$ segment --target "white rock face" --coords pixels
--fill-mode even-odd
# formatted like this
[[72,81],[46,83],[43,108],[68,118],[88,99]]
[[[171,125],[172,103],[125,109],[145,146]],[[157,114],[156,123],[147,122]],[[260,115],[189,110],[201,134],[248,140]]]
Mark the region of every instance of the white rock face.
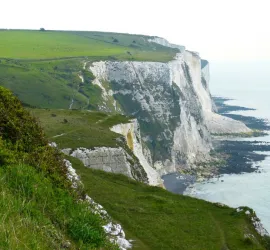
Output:
[[122,135],[126,137],[127,144],[134,154],[138,159],[140,163],[143,167],[147,175],[149,185],[159,186],[163,186],[163,182],[158,172],[150,166],[150,165],[143,153],[143,149],[142,144],[140,132],[139,125],[136,119],[134,119],[129,123],[123,124],[119,124],[112,127],[111,130]]
[[185,49],[185,47],[180,45],[173,44],[169,42],[165,39],[160,37],[154,37],[153,39],[149,39],[149,42],[151,42],[159,44],[165,46],[165,47],[176,48],[180,50],[180,52],[183,52]]
[[149,183],[145,169],[139,164],[135,162],[131,155],[128,154],[124,149],[120,147],[116,148],[104,147],[97,147],[93,149],[79,148],[72,151],[71,149],[63,149],[62,152],[68,155],[70,155],[81,160],[84,166],[91,168],[113,173],[122,174],[127,176],[130,178],[147,183]]
[[244,212],[246,216],[250,219],[254,226],[254,227],[258,233],[262,236],[270,236],[268,232],[264,227],[260,220],[257,216],[253,210],[249,210],[245,207],[240,207],[236,208],[237,213]]
[[212,111],[216,111],[216,108],[212,101],[211,96],[209,89],[210,74],[209,73],[209,65],[207,62],[206,64],[202,69],[202,83],[205,83],[205,87],[204,84],[197,85],[196,91],[202,103],[202,106],[208,129],[212,133],[234,133],[249,132],[252,131],[241,122],[232,119],[227,117],[222,116]]
[[[160,175],[189,167],[201,161],[208,161],[210,158],[209,153],[212,147],[210,133],[233,133],[246,132],[250,131],[244,124],[221,116],[213,112],[215,108],[212,101],[209,89],[209,65],[203,60],[203,70],[201,60],[197,53],[186,51],[183,46],[176,46],[161,38],[154,38],[150,41],[166,46],[179,49],[180,53],[177,54],[174,60],[167,63],[153,62],[137,62],[103,61],[91,63],[90,69],[98,81],[105,81],[110,83],[111,91],[112,95],[121,105],[126,114],[134,116],[138,119],[141,127],[142,139],[147,145],[151,151],[152,160],[147,156],[148,161],[156,170]],[[147,153],[147,150],[142,150],[143,153]]]
[[[114,83],[114,95],[122,96],[132,102],[133,109],[129,110],[128,113],[135,116],[144,127],[150,127],[154,124],[159,124],[160,128],[152,136],[148,136],[144,131],[144,141],[159,141],[162,147],[169,149],[166,158],[159,156],[154,160],[153,164],[160,175],[166,173],[173,172],[180,168],[187,167],[189,163],[209,159],[208,154],[211,148],[210,135],[207,129],[205,121],[201,111],[201,105],[200,100],[196,95],[195,89],[191,81],[187,75],[187,70],[184,56],[186,53],[179,53],[174,61],[168,63],[150,62],[97,62],[93,63],[90,69],[96,77]],[[201,84],[201,77],[200,64],[197,63],[198,68],[194,69],[197,82],[196,85]],[[174,128],[170,125],[174,122]],[[160,149],[160,152],[167,150]]]

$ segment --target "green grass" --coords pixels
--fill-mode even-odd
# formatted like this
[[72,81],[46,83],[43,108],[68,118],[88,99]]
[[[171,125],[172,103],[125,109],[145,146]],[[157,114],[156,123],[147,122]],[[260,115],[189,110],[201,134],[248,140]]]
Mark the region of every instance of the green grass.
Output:
[[102,60],[113,58],[120,60],[124,60],[161,61],[165,62],[171,60],[174,56],[177,50],[164,47],[160,45],[150,43],[147,41],[150,37],[125,34],[95,32],[57,31],[49,31],[43,32],[39,31],[15,30],[0,30],[0,58],[27,59],[45,59],[73,57],[85,57]]
[[37,123],[22,106],[19,100],[8,90],[0,86],[0,208],[0,249],[66,249],[65,245],[70,244],[70,249],[117,249],[108,240],[102,226],[106,223],[101,218],[89,209],[89,205],[81,200],[85,197],[83,187],[73,190],[71,181],[67,177],[67,169],[64,162],[63,154],[57,149],[49,146],[46,138],[42,130]]
[[[89,99],[90,98],[79,92],[79,85],[81,81],[78,76],[82,63],[77,60],[65,60],[38,62],[20,62],[12,60],[2,60],[0,64],[0,85],[12,90],[15,95],[24,103],[34,106],[46,108],[63,108],[68,109],[71,103],[71,100],[74,99],[74,103],[73,108],[79,108],[86,107]],[[96,106],[96,102],[91,99],[90,103],[94,106]],[[99,91],[99,87],[93,86],[96,87]]]
[[58,188],[44,175],[30,166],[18,164],[19,165],[1,166],[0,171],[0,216],[1,220],[0,227],[0,249],[63,249],[68,240],[71,244],[71,249],[95,249],[106,245],[106,236],[101,226],[102,222],[100,218],[90,212],[86,204],[82,203],[77,203],[75,197],[73,198],[68,191]]
[[[121,175],[116,175],[86,168],[83,165],[79,160],[69,157],[81,178],[87,193],[98,202],[103,205],[113,218],[121,223],[126,231],[129,238],[135,239],[134,249],[167,249],[196,250],[222,250],[228,249],[232,250],[265,249],[261,243],[261,239],[256,232],[244,213],[236,213],[234,209],[227,207],[222,207],[202,200],[180,195],[176,195],[157,187],[152,187],[136,182]],[[246,241],[244,235],[250,233],[256,236],[251,243]]]
[[[120,135],[109,130],[110,127],[116,124],[129,122],[129,118],[121,115],[110,115],[105,113],[73,110],[54,110],[34,109],[29,110],[33,116],[38,118],[49,140],[56,142],[60,148],[75,148],[82,147],[89,148],[105,146],[110,147],[115,147],[119,144],[116,140]],[[68,122],[63,122],[65,118]],[[55,136],[60,135],[62,136],[55,137]]]

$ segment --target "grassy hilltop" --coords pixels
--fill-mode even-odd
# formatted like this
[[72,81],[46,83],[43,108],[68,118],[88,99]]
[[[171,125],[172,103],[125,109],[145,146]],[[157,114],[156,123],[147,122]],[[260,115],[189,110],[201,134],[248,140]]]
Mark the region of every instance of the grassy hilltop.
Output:
[[102,60],[110,59],[144,61],[160,61],[165,62],[171,60],[174,56],[177,50],[164,47],[160,45],[148,42],[151,37],[138,35],[134,35],[114,33],[93,32],[75,31],[39,31],[5,30],[0,30],[0,58],[19,59],[27,60],[32,59],[38,60],[43,59],[68,58],[77,57],[88,57],[89,59]]

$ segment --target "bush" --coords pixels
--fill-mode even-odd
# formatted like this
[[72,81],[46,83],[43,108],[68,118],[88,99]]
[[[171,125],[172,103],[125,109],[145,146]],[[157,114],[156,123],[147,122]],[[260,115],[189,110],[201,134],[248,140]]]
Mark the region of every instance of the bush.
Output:
[[57,149],[51,148],[48,144],[48,140],[46,139],[43,131],[36,120],[23,107],[20,101],[8,90],[0,86],[0,135],[1,139],[0,146],[2,145],[1,150],[0,162],[3,164],[10,162],[12,158],[16,159],[18,161],[23,161],[30,164],[40,170],[46,172],[58,185],[71,186],[66,176],[67,171],[63,161],[63,156]]
[[5,140],[9,142],[16,148],[21,151],[27,152],[31,152],[35,147],[47,145],[48,143],[42,130],[35,119],[24,109],[20,101],[8,90],[0,86],[0,136]]

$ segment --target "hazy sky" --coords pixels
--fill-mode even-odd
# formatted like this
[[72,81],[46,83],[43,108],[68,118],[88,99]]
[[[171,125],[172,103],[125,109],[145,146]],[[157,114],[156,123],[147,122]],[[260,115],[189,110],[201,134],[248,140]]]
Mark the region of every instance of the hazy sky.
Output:
[[77,0],[73,1],[67,0],[1,0],[0,17],[0,28],[14,28],[37,29],[41,27],[48,29],[75,30],[89,30],[108,31],[155,35],[167,38],[171,42],[184,45],[191,50],[198,51],[202,57],[213,61],[270,60],[270,16],[269,12],[270,6],[270,0],[258,0],[254,1],[246,0],[170,0],[163,1],[157,0]]

